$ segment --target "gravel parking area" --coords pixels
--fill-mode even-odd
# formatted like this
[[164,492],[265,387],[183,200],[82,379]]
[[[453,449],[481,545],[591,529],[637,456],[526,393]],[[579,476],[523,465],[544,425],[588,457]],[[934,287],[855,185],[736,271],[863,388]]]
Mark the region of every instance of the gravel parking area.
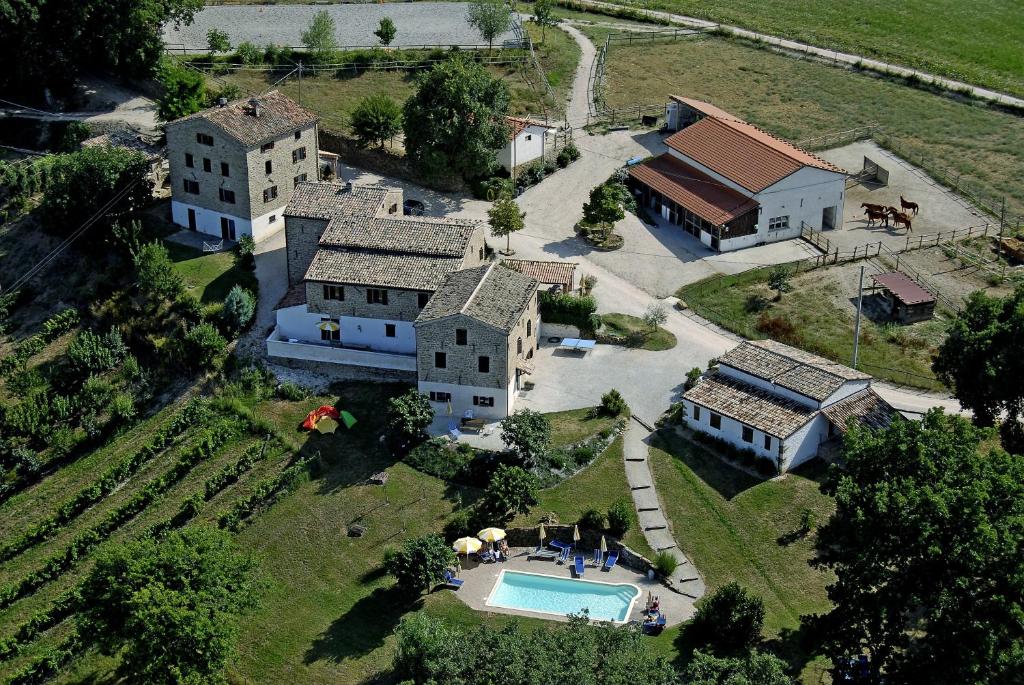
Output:
[[[404,4],[302,5],[226,5],[206,7],[196,14],[192,25],[177,27],[168,24],[164,31],[164,41],[172,49],[205,50],[207,46],[207,31],[212,28],[226,30],[234,46],[246,40],[260,46],[270,44],[295,47],[302,45],[301,35],[317,12],[325,10],[335,18],[337,40],[341,47],[375,46],[379,41],[373,34],[384,16],[390,17],[396,25],[397,34],[392,47],[428,45],[451,46],[475,46],[484,43],[479,34],[466,20],[468,3],[444,2],[417,2]],[[515,42],[514,35],[510,31],[496,39],[495,46]]]

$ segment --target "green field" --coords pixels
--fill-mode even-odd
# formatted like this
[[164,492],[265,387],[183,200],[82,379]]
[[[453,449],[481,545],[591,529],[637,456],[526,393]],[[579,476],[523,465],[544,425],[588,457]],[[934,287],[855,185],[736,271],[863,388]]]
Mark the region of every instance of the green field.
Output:
[[720,0],[711,4],[695,0],[646,0],[642,2],[615,0],[624,5],[665,10],[747,28],[827,48],[850,52],[932,72],[1024,96],[1024,52],[1020,48],[1020,39],[1024,32],[1024,13],[1016,0],[906,0],[896,3],[862,0],[809,3],[799,0],[776,0],[770,3],[753,0]]
[[928,161],[926,167],[950,169],[999,205],[997,198],[1006,197],[1008,216],[1024,215],[1024,186],[1017,181],[1024,170],[1024,118],[915,89],[890,80],[777,54],[740,41],[710,38],[655,43],[613,44],[608,57],[606,97],[609,106],[615,108],[665,102],[671,93],[707,100],[784,138],[797,141],[872,124],[883,127],[880,142],[888,148],[898,143],[900,151]]

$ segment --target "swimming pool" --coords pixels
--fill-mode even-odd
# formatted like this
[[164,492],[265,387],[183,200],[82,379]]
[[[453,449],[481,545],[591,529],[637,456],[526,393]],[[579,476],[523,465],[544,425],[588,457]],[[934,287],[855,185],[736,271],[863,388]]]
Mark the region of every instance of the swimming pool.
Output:
[[634,602],[640,594],[640,588],[631,584],[617,584],[515,571],[502,570],[486,602],[486,605],[549,614],[564,615],[588,609],[590,619],[617,622],[627,621]]

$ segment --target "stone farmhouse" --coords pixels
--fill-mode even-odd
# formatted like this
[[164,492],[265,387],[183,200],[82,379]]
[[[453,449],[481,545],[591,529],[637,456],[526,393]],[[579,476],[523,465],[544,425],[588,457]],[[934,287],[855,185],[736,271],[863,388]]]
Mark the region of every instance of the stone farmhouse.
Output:
[[549,132],[557,129],[535,120],[515,117],[506,117],[506,122],[510,130],[509,141],[504,148],[497,151],[497,161],[505,170],[510,171],[514,168],[539,160],[544,160],[547,150],[547,137]]
[[191,230],[231,240],[248,234],[258,241],[284,227],[283,211],[296,187],[303,183],[318,180],[318,117],[276,90],[256,98],[225,102],[167,124],[166,131],[172,201],[172,221]]
[[299,185],[284,212],[289,291],[276,310],[276,328],[267,340],[268,357],[302,363],[332,363],[380,370],[393,378],[416,380],[423,392],[453,415],[462,416],[469,410],[478,418],[502,418],[510,412],[523,374],[530,371],[539,323],[536,280],[488,260],[483,224],[461,220],[401,216],[402,191],[381,186],[318,182]]
[[708,103],[674,95],[666,109],[667,128],[678,131],[665,140],[668,152],[629,168],[630,186],[646,208],[651,207],[665,220],[680,227],[714,250],[726,251],[798,237],[804,224],[817,230],[833,229],[843,217],[846,173],[838,167]]
[[694,387],[684,393],[685,424],[692,429],[721,439],[740,449],[749,449],[759,457],[771,459],[783,473],[818,455],[821,445],[844,434],[851,420],[873,428],[886,427],[898,413],[873,391],[870,375],[772,340],[744,342],[719,358],[717,368],[705,374]]

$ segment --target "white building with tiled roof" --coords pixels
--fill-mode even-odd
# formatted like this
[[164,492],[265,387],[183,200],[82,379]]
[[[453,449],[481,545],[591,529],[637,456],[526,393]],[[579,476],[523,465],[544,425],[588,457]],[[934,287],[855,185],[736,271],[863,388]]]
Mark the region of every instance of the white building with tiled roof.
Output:
[[497,162],[508,171],[520,166],[544,159],[548,144],[547,136],[557,128],[539,121],[517,117],[506,117],[506,122],[510,131],[508,143],[501,149],[497,151]]
[[844,433],[852,420],[874,428],[887,426],[898,413],[871,389],[871,377],[867,374],[772,340],[745,342],[719,358],[717,368],[705,374],[696,385],[684,394],[685,424],[692,429],[717,437],[741,449],[750,450],[759,457],[771,459],[781,471],[786,471],[816,456],[821,444]]
[[818,230],[834,228],[843,216],[846,172],[822,159],[708,103],[674,95],[666,109],[667,128],[678,131],[666,139],[667,153],[630,167],[631,185],[645,206],[651,207],[666,221],[676,224],[711,248],[725,251],[798,237],[804,224]]

